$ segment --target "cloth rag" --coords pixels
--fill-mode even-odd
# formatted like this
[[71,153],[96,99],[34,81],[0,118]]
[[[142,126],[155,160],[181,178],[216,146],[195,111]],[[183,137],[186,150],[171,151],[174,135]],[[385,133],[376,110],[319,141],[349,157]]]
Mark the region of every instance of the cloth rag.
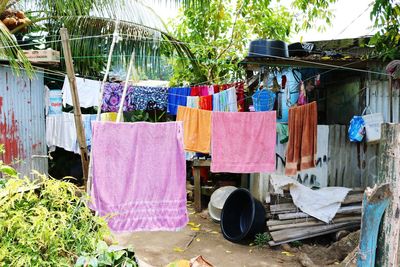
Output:
[[285,176],[272,174],[270,177],[270,182],[276,194],[283,194],[283,189],[289,189],[294,203],[301,211],[326,223],[330,223],[335,216],[341,205],[341,203],[346,197],[348,193],[351,189],[343,187],[325,187],[320,189],[314,190],[301,184],[292,178]]

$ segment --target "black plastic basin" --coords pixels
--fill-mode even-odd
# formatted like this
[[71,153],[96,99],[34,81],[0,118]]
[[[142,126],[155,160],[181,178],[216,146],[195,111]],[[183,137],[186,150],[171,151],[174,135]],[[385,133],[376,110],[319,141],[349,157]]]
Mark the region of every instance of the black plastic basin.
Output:
[[225,202],[221,215],[221,229],[224,237],[229,241],[238,243],[253,238],[256,234],[265,232],[265,210],[262,204],[257,200],[253,198],[248,190],[240,188],[232,192]]

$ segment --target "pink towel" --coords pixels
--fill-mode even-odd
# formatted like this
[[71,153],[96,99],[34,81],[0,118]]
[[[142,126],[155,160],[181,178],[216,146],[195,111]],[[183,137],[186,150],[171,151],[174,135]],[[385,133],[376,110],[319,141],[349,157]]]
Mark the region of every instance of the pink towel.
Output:
[[131,231],[162,230],[176,230],[185,226],[188,221],[188,217],[186,205],[186,171],[185,156],[183,148],[183,131],[181,122],[153,123],[140,122],[130,123],[95,122],[93,126],[92,158],[93,162],[93,184],[92,197],[95,210],[99,212],[100,216],[109,216],[108,223],[111,230],[116,232]]
[[212,147],[211,152],[212,156],[211,167],[211,172],[249,173],[266,172],[271,172],[275,171],[275,155],[276,133],[276,114],[274,110],[270,112],[212,112]]

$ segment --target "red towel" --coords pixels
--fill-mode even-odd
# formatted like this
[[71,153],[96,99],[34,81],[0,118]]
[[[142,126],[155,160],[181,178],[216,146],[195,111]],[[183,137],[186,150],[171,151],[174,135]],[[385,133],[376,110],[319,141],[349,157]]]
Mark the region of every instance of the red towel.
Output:
[[213,96],[211,95],[207,96],[204,96],[200,97],[199,102],[199,108],[205,110],[213,110]]
[[294,176],[299,171],[315,167],[317,148],[317,106],[316,102],[314,102],[302,106],[294,107],[289,109],[289,120],[288,124],[289,132],[289,139],[286,154],[286,161],[285,174],[289,176]]

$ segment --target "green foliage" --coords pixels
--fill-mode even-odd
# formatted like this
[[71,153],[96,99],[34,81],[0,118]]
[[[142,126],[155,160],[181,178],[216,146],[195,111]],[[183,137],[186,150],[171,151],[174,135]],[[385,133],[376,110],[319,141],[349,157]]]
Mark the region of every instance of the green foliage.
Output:
[[400,58],[400,52],[399,48],[400,42],[400,4],[398,1],[390,0],[375,0],[371,13],[371,17],[374,21],[374,27],[379,31],[370,39],[370,45],[375,46],[375,55],[380,57],[386,60],[391,59]]
[[293,247],[297,247],[295,248],[303,246],[303,243],[300,241],[292,241],[294,242],[290,242],[290,246]]
[[108,246],[104,241],[100,241],[97,246],[95,253],[91,255],[84,256],[80,256],[75,263],[75,267],[90,267],[88,266],[95,267],[118,266],[131,267],[137,267],[138,265],[136,260],[134,251],[131,248],[123,249],[120,248],[114,249]]
[[136,110],[134,111],[126,112],[124,116],[125,120],[125,122],[138,122],[142,121],[147,122],[161,122],[165,114],[165,112],[161,112],[161,114],[159,114],[155,111],[152,111],[153,115],[152,117],[149,112],[141,110]]
[[95,251],[98,243],[109,232],[104,220],[93,215],[91,211],[86,204],[87,198],[78,196],[77,188],[71,183],[55,180],[42,176],[40,183],[34,183],[26,179],[10,178],[0,190],[0,261],[3,266],[70,266],[74,264],[78,256],[91,254]]
[[265,232],[264,233],[260,233],[256,234],[254,242],[255,245],[259,247],[263,247],[267,246],[269,241],[271,241],[271,237],[269,233]]
[[[289,9],[283,6],[272,6],[270,0],[212,0],[206,5],[200,5],[181,10],[178,18],[170,25],[176,37],[188,45],[193,54],[198,66],[194,66],[187,58],[177,58],[171,61],[175,71],[170,85],[176,85],[185,83],[201,83],[205,82],[220,83],[231,81],[233,78],[243,76],[243,71],[238,66],[238,62],[247,52],[247,46],[251,40],[259,38],[277,39],[286,41],[292,32],[311,28],[315,20],[323,20],[328,23],[331,15],[328,9],[329,4],[337,0],[315,0],[310,1],[300,0],[293,0],[293,8]],[[296,16],[300,12],[305,12],[306,16]]]

